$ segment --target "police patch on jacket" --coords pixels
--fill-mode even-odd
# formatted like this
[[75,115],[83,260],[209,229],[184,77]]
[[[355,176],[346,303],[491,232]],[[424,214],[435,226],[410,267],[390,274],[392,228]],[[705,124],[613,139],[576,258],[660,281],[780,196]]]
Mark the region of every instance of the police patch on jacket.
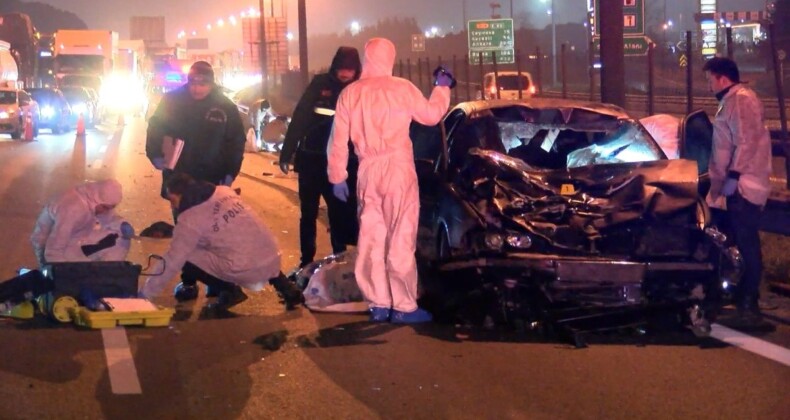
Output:
[[226,123],[228,118],[226,112],[220,108],[212,107],[207,112],[205,116],[205,120],[212,122],[219,123]]

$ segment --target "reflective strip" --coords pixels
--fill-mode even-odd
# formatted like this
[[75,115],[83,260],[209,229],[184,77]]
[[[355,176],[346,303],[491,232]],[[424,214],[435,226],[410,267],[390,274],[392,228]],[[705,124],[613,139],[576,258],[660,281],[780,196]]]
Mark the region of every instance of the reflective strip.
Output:
[[320,115],[329,116],[334,116],[335,114],[335,110],[327,108],[319,107],[315,107],[314,110],[315,113]]

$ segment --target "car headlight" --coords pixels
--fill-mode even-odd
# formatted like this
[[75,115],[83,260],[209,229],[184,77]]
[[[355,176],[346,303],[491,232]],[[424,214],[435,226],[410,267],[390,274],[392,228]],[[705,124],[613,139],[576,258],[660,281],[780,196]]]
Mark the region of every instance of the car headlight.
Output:
[[526,249],[532,247],[532,239],[529,235],[521,233],[511,233],[506,236],[505,242],[511,247],[522,249]]
[[85,103],[77,103],[72,106],[72,110],[76,113],[79,114],[83,114],[87,113],[87,107]]
[[504,240],[502,235],[498,233],[486,233],[484,240],[485,244],[489,249],[496,250],[500,250],[504,244]]
[[6,119],[11,117],[11,113],[10,115],[9,112],[4,111],[0,111],[0,119]]
[[41,115],[46,118],[54,117],[55,113],[55,109],[53,107],[49,106],[44,106],[41,111]]

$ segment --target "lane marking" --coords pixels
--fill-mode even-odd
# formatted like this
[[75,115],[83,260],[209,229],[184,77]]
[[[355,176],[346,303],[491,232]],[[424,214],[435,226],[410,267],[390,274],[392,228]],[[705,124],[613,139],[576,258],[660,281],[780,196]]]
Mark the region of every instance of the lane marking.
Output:
[[101,329],[112,392],[115,394],[141,394],[142,392],[136,369],[129,345],[125,328],[123,327],[117,327],[110,329]]
[[710,336],[730,345],[756,354],[777,362],[786,366],[790,366],[790,349],[785,348],[720,325],[713,323]]

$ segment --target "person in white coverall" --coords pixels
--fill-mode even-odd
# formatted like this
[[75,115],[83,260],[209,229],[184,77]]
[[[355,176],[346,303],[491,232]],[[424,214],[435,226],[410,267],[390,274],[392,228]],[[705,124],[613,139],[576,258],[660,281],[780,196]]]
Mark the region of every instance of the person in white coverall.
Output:
[[133,227],[112,211],[122,201],[122,186],[114,179],[95,182],[88,182],[70,189],[53,199],[44,207],[39,215],[30,240],[39,266],[59,262],[118,261],[124,261],[130,246],[130,239],[134,234]]
[[449,73],[438,72],[436,86],[427,100],[416,86],[407,80],[391,76],[396,54],[394,45],[387,39],[375,38],[368,41],[365,47],[361,78],[344,89],[337,103],[333,131],[328,151],[328,177],[338,198],[344,200],[348,195],[347,177],[348,141],[352,142],[359,159],[357,192],[360,226],[355,274],[358,285],[370,305],[370,320],[376,322],[412,323],[431,321],[431,314],[417,307],[417,274],[415,254],[419,207],[418,186],[409,131],[411,120],[427,125],[436,125],[449,108],[450,88],[454,81]]
[[709,168],[710,188],[707,200],[711,207],[726,210],[724,217],[718,217],[724,224],[725,232],[733,237],[743,259],[744,273],[734,293],[734,297],[740,320],[747,323],[761,323],[759,308],[759,289],[762,273],[762,258],[759,231],[761,214],[769,195],[772,157],[770,136],[765,124],[763,105],[754,91],[741,84],[737,64],[728,58],[716,57],[707,61],[703,67],[710,89],[719,101],[719,107],[713,122],[713,141]]
[[152,267],[143,287],[140,292],[141,297],[150,298],[157,296],[172,278],[181,271],[182,282],[176,287],[175,298],[180,301],[197,299],[197,280],[208,286],[208,297],[218,296],[215,308],[226,309],[248,299],[241,287],[258,292],[269,282],[282,294],[289,309],[303,301],[301,291],[284,276],[280,269],[281,257],[276,239],[270,230],[249,206],[245,204],[234,190],[227,186],[216,186],[207,182],[195,180],[185,174],[176,174],[168,181],[166,192],[173,208],[179,212],[179,219],[174,229],[171,243],[163,258]]

